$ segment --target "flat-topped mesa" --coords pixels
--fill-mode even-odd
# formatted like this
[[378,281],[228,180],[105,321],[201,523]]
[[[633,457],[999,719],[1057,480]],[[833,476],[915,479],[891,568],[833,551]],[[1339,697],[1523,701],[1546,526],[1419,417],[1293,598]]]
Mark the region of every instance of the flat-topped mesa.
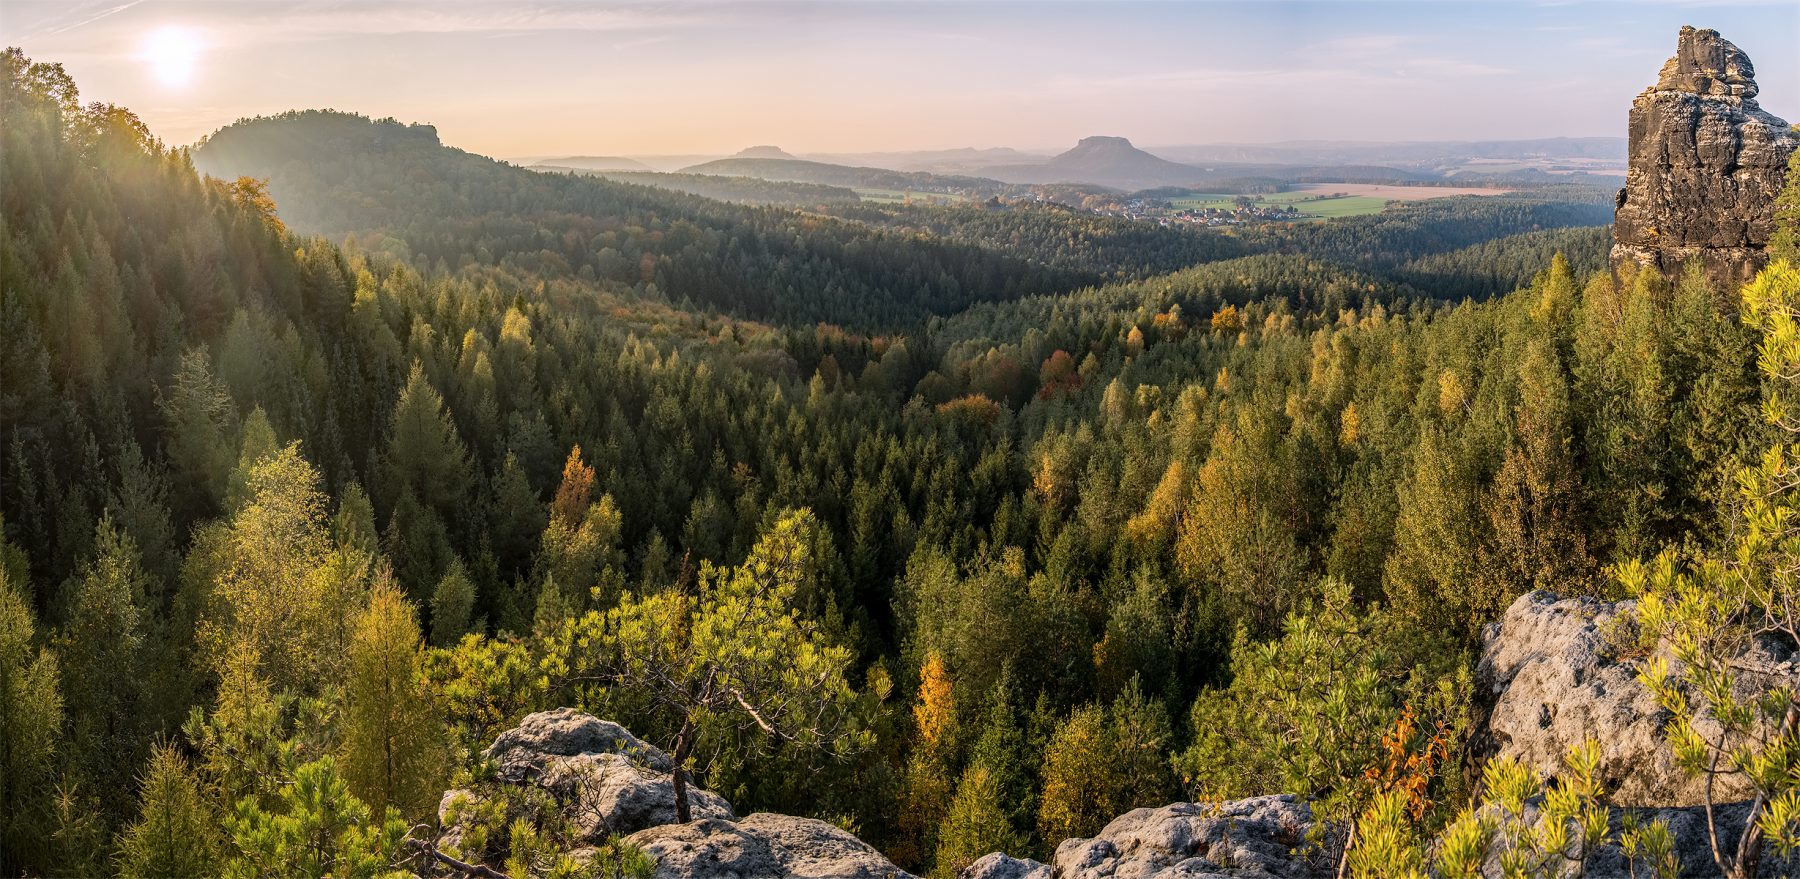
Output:
[[1764,249],[1775,227],[1774,204],[1798,139],[1788,123],[1759,108],[1753,66],[1744,52],[1712,30],[1682,27],[1676,53],[1662,67],[1657,84],[1635,98],[1629,116],[1629,172],[1615,212],[1612,260],[1615,269],[1628,264],[1651,267],[1673,278],[1689,260],[1699,258],[1712,282],[1731,290],[1751,279],[1766,262]]

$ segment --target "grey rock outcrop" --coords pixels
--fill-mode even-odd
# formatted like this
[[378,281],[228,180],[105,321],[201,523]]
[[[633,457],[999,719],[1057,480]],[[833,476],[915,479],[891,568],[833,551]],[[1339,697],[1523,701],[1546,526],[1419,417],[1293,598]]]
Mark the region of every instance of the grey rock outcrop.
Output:
[[1682,27],[1675,55],[1663,66],[1657,83],[1635,98],[1629,116],[1629,165],[1626,188],[1620,191],[1614,225],[1613,265],[1641,265],[1674,276],[1689,259],[1699,258],[1713,282],[1734,286],[1750,279],[1765,263],[1764,249],[1774,229],[1774,201],[1782,188],[1787,162],[1798,141],[1788,123],[1759,108],[1753,66],[1745,54],[1715,31]]
[[[566,813],[581,841],[598,846],[612,833],[626,834],[676,821],[671,759],[661,750],[643,742],[620,725],[565,708],[529,715],[516,727],[501,734],[483,754],[496,764],[495,782],[511,785],[535,785],[550,793]],[[716,794],[690,785],[688,791],[691,814],[697,818],[733,818],[730,804]],[[438,809],[451,843],[462,835],[450,817],[457,797],[479,797],[470,790],[447,791]]]
[[712,819],[655,827],[634,833],[626,839],[656,859],[656,879],[779,879],[786,876],[807,879],[913,879],[862,840],[824,821],[759,812],[738,821]]
[[[1219,879],[1325,877],[1335,875],[1326,848],[1308,846],[1305,840],[1313,825],[1305,802],[1283,795],[1216,804],[1177,804],[1157,809],[1138,809],[1112,822],[1098,837],[1065,841],[1057,850],[1055,867],[995,852],[978,860],[960,874],[960,879]],[[1711,855],[1703,807],[1612,809],[1610,839],[1587,857],[1585,876],[1622,877],[1647,874],[1641,855],[1634,865],[1617,843],[1628,815],[1644,825],[1659,821],[1668,824],[1684,878],[1705,879],[1722,875]],[[1714,808],[1724,849],[1731,850],[1745,826],[1749,803],[1739,801]],[[1781,858],[1766,851],[1761,876],[1800,876],[1800,857]],[[1499,847],[1491,851],[1486,875],[1499,877]],[[1334,847],[1343,837],[1335,828],[1321,836],[1323,842]]]
[[[1704,782],[1687,777],[1676,764],[1660,732],[1667,717],[1648,690],[1636,680],[1637,668],[1612,657],[1608,644],[1609,633],[1633,607],[1631,602],[1610,603],[1578,599],[1558,599],[1549,593],[1533,592],[1515,600],[1497,625],[1488,627],[1476,676],[1478,691],[1494,701],[1478,743],[1494,754],[1513,756],[1548,778],[1561,772],[1567,751],[1592,736],[1605,743],[1601,776],[1617,806],[1688,806],[1704,801]],[[1719,791],[1720,801],[1743,799],[1750,794],[1739,782]]]
[[[1621,649],[1635,636],[1624,634],[1635,603],[1556,598],[1547,592],[1533,592],[1516,599],[1500,621],[1487,630],[1476,677],[1479,694],[1492,701],[1485,722],[1476,730],[1477,744],[1490,754],[1514,756],[1547,778],[1559,774],[1567,751],[1591,736],[1602,744],[1601,776],[1614,805],[1630,807],[1677,807],[1699,805],[1705,801],[1705,780],[1688,776],[1677,766],[1661,731],[1667,717],[1648,690],[1637,679],[1638,663],[1620,658]],[[1740,679],[1744,698],[1795,675],[1795,658],[1764,644],[1742,658],[1744,667],[1770,670],[1766,675],[1746,671]],[[1714,803],[1748,799],[1754,792],[1742,776],[1722,775],[1713,780]]]
[[1050,866],[1029,858],[1021,859],[999,852],[995,852],[978,859],[960,873],[960,879],[1053,879],[1053,872]]
[[1323,851],[1335,847],[1314,845],[1307,839],[1314,825],[1309,805],[1297,797],[1282,794],[1215,804],[1180,803],[1158,808],[1138,808],[1112,821],[1095,838],[1066,840],[1056,849],[1054,873],[1058,879],[1125,879],[1225,877],[1255,877],[1259,879],[1296,879],[1330,874],[1332,865]]
[[513,783],[524,780],[526,776],[541,773],[554,758],[590,754],[609,753],[634,758],[650,769],[660,772],[669,772],[672,766],[670,758],[661,750],[642,741],[621,725],[594,717],[571,708],[560,708],[528,715],[517,727],[501,733],[483,753],[486,758],[497,764],[501,777]]

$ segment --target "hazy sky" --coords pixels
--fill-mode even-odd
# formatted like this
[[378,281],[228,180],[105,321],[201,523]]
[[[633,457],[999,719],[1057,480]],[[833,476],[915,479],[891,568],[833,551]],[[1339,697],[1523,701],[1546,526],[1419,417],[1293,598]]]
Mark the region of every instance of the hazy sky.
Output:
[[1629,100],[1653,81],[1682,24],[1717,28],[1756,63],[1764,107],[1793,121],[1800,112],[1800,2],[1470,3],[1454,2],[1200,3],[661,3],[399,2],[104,0],[0,1],[0,42],[66,65],[90,100],[111,101],[134,109],[165,142],[184,145],[242,116],[321,106],[435,124],[446,143],[489,155],[721,153],[770,142],[796,152],[995,146],[1059,149],[1090,133],[1128,136],[1141,146],[1304,139],[1400,140],[1624,135]]

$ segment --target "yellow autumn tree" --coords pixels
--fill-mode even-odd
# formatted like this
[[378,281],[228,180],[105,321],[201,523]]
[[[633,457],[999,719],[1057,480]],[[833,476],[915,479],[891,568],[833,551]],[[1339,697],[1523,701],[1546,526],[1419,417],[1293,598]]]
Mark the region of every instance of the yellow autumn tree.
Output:
[[902,797],[904,809],[899,821],[905,840],[895,855],[915,867],[925,867],[925,858],[938,848],[937,832],[949,810],[955,790],[955,751],[958,722],[956,711],[953,679],[942,655],[934,651],[928,655],[921,668],[919,693],[913,709],[917,738],[908,766]]
[[425,684],[420,634],[412,604],[391,584],[383,582],[375,587],[368,606],[356,620],[351,638],[340,759],[343,775],[351,790],[378,814],[391,806],[410,820],[429,816],[444,787],[449,760],[443,726]]

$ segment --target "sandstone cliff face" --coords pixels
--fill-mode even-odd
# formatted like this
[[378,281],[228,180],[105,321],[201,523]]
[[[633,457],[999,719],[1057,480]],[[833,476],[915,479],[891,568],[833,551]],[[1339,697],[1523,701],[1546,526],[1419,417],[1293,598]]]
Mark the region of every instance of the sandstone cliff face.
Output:
[[1788,123],[1761,109],[1755,100],[1758,90],[1750,58],[1715,31],[1682,28],[1676,54],[1663,66],[1657,84],[1635,98],[1629,117],[1629,171],[1614,219],[1613,265],[1644,265],[1674,277],[1689,260],[1699,258],[1713,282],[1734,288],[1754,276],[1765,262],[1764,249],[1774,229],[1773,206],[1797,140]]

